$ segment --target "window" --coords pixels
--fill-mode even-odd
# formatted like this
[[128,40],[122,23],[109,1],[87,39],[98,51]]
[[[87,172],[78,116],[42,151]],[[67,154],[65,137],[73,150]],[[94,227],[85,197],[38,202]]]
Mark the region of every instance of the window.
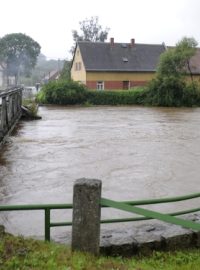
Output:
[[124,57],[122,57],[122,59],[124,63],[128,62],[128,58]]
[[97,90],[104,90],[104,82],[102,81],[98,81],[97,84]]
[[82,66],[81,63],[82,62],[76,62],[75,65],[75,69],[76,71],[80,71]]
[[130,89],[130,81],[123,81],[123,89],[126,90]]

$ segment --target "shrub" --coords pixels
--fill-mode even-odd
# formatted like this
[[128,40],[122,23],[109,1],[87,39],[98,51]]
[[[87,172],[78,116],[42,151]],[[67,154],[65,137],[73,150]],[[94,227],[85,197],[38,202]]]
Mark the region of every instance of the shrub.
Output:
[[134,89],[127,91],[122,90],[120,91],[115,91],[117,90],[111,91],[88,91],[88,102],[94,105],[128,105],[139,104],[143,104],[144,102],[146,90],[147,89],[139,88],[135,90]]
[[59,80],[58,81],[54,81],[50,82],[42,87],[41,91],[38,94],[36,98],[38,102],[45,104],[63,104],[67,105],[82,104],[87,101],[87,92],[85,86],[79,83],[73,81],[69,81]]
[[183,90],[183,100],[182,102],[184,106],[200,106],[200,87],[198,83],[194,82],[186,85],[186,86]]
[[171,76],[165,77],[158,77],[150,82],[150,83],[148,87],[147,100],[146,98],[147,103],[152,105],[159,106],[182,106],[183,90],[186,87],[186,83],[181,79],[177,79],[177,77]]

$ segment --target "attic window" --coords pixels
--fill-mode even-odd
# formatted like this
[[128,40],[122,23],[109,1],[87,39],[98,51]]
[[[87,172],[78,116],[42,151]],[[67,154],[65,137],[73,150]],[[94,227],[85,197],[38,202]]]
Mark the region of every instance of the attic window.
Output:
[[128,58],[124,57],[122,59],[124,63],[128,62]]
[[121,46],[123,48],[127,48],[127,44],[126,43],[122,43]]

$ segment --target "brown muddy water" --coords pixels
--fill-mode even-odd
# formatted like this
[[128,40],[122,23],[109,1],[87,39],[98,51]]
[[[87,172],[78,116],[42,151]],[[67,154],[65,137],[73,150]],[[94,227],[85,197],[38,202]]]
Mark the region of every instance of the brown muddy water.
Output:
[[[199,192],[200,174],[200,108],[161,108],[135,107],[91,107],[87,108],[71,107],[55,107],[42,107],[38,110],[43,120],[25,122],[21,122],[13,135],[9,138],[8,142],[0,151],[0,205],[19,204],[60,203],[72,203],[72,196],[73,184],[76,179],[84,177],[101,179],[103,183],[103,197],[119,200],[131,200],[172,196]],[[4,224],[7,230],[15,234],[32,235],[39,237],[43,235],[43,213],[39,211],[29,212],[0,212],[0,224]],[[151,208],[165,212],[199,206],[200,200],[197,199],[183,203],[170,204],[159,206],[152,206]],[[71,211],[52,211],[52,221],[71,221]],[[64,228],[52,229],[54,239],[62,239],[68,229]],[[131,216],[118,211],[108,212],[108,209],[102,213],[103,217]],[[117,224],[122,228],[126,224]],[[103,225],[108,227],[112,225]]]

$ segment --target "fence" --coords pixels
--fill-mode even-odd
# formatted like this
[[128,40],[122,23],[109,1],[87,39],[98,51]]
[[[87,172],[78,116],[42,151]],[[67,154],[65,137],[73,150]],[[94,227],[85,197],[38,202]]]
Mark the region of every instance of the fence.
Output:
[[22,88],[14,88],[0,93],[0,143],[6,135],[13,129],[16,123],[19,119],[21,117],[21,113],[22,93]]
[[[175,217],[177,216],[200,211],[200,207],[171,213],[164,214],[154,211],[145,209],[137,206],[145,205],[169,203],[174,202],[188,200],[200,197],[200,193],[198,193],[182,196],[158,199],[131,201],[126,201],[120,202],[107,199],[101,197],[101,180],[87,179],[83,178],[76,181],[74,187],[73,204],[56,204],[34,205],[13,205],[0,206],[0,212],[3,211],[40,210],[44,210],[44,228],[45,240],[50,241],[50,230],[52,227],[67,226],[72,226],[72,250],[78,250],[90,252],[96,255],[99,253],[100,227],[100,223],[131,222],[144,220],[155,219],[174,224],[197,231],[200,231],[200,224],[195,222]],[[118,209],[132,213],[142,215],[142,216],[123,219],[113,219],[101,220],[101,207],[109,207]],[[66,222],[51,222],[51,210],[55,210],[58,209],[73,209],[73,220]]]

